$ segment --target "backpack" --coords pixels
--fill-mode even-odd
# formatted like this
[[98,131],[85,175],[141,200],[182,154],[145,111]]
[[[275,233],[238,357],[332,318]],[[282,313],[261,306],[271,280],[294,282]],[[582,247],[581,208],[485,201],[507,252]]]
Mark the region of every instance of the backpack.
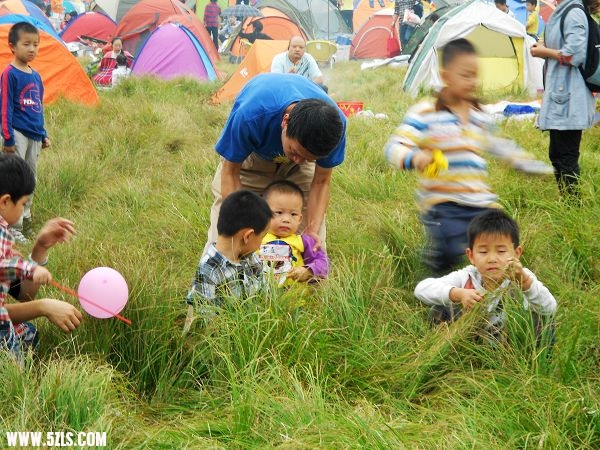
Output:
[[571,3],[565,10],[560,19],[560,27],[561,35],[564,42],[564,22],[569,10],[577,8],[583,10],[586,16],[588,24],[588,37],[586,53],[586,58],[583,64],[578,67],[589,90],[594,93],[600,92],[600,30],[598,24],[583,5],[578,3]]

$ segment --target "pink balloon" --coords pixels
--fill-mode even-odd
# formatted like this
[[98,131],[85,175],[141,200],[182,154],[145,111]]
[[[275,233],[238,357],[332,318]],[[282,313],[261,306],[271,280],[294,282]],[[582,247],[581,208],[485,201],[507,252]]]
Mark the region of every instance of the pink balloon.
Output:
[[110,318],[121,312],[125,306],[128,300],[128,288],[125,278],[117,271],[108,267],[98,267],[87,272],[82,278],[79,284],[78,291],[79,298],[82,308],[90,315],[97,318]]

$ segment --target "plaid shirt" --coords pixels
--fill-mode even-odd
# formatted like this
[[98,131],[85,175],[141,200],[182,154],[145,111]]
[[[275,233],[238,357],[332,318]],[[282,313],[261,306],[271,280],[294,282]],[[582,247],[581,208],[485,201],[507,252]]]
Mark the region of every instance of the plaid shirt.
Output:
[[211,244],[207,252],[201,258],[191,287],[186,298],[187,304],[198,306],[204,304],[222,306],[226,297],[246,298],[258,292],[263,286],[263,266],[255,252],[241,259],[240,263],[233,263],[218,252],[214,244]]
[[405,10],[413,10],[414,4],[415,4],[415,0],[395,0],[394,9],[394,15],[397,15],[399,23],[402,23],[403,17]]
[[33,272],[37,265],[36,263],[30,260],[23,259],[18,252],[13,249],[14,239],[12,235],[8,230],[8,224],[4,218],[0,215],[0,329],[4,329],[11,328],[11,321],[5,306],[5,301],[12,281],[23,279],[31,279],[33,276]]

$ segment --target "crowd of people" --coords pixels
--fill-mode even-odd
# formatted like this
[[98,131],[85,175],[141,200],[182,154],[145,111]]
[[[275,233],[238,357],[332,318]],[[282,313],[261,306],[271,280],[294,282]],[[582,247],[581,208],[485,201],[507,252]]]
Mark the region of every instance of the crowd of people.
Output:
[[[540,173],[540,167],[555,175],[560,194],[567,201],[579,205],[579,148],[582,130],[591,127],[595,101],[578,68],[586,58],[587,19],[583,9],[568,6],[581,0],[562,0],[547,25],[544,38],[531,48],[532,55],[546,59],[546,87],[539,119],[540,129],[550,131],[549,167],[508,140],[495,137],[491,120],[483,111],[475,95],[479,71],[476,48],[466,39],[455,39],[442,47],[440,76],[445,85],[433,101],[423,101],[411,107],[383,148],[384,159],[395,169],[419,171],[417,195],[421,219],[427,237],[423,260],[431,275],[418,283],[413,294],[431,308],[429,318],[433,324],[455,321],[479,303],[486,303],[486,338],[502,339],[505,315],[502,303],[505,295],[520,295],[526,308],[531,309],[551,335],[557,303],[551,292],[519,261],[522,254],[518,224],[502,208],[497,196],[487,183],[489,173],[485,155],[491,155],[526,173]],[[255,76],[239,91],[214,149],[220,158],[212,183],[213,201],[207,240],[186,299],[188,310],[184,328],[187,332],[197,316],[207,322],[226,307],[228,301],[251,296],[268,286],[270,276],[283,288],[299,283],[317,283],[329,275],[329,261],[326,250],[326,218],[334,169],[343,164],[346,156],[346,117],[327,93],[318,67],[305,51],[305,41],[297,35],[291,39],[287,50],[274,58],[271,72]],[[0,76],[1,91],[3,152],[0,156],[0,343],[18,357],[37,342],[37,331],[28,321],[43,316],[69,333],[81,322],[81,313],[68,304],[50,299],[32,301],[40,285],[53,280],[45,267],[48,250],[57,243],[66,241],[76,232],[71,221],[57,217],[46,224],[39,233],[29,257],[24,257],[14,250],[15,243],[23,242],[22,223],[30,219],[37,161],[41,148],[51,145],[44,125],[42,80],[29,64],[37,55],[40,36],[36,28],[25,21],[11,27],[8,43],[15,58]],[[128,54],[122,50],[122,40],[114,38],[104,70],[126,71]],[[23,101],[25,89],[37,93],[26,97],[37,101]],[[6,301],[8,295],[24,303],[13,304]],[[460,268],[465,256],[471,264]],[[591,11],[596,6],[584,3]]]

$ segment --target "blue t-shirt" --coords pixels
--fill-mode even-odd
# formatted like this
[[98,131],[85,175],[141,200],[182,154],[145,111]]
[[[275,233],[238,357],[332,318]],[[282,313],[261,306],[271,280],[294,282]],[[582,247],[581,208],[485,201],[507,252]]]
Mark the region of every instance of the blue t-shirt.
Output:
[[[314,98],[325,100],[337,106],[333,100],[315,83],[299,75],[289,74],[265,73],[256,76],[247,83],[237,96],[228,119],[215,147],[218,154],[230,162],[241,163],[253,152],[265,160],[281,162],[288,161],[284,154],[281,139],[283,115],[286,108],[291,104],[301,100]],[[346,122],[343,112],[339,110],[344,129],[340,142],[328,156],[317,160],[317,165],[324,168],[332,168],[342,163],[345,156],[345,140]]]
[[0,81],[0,99],[2,135],[5,146],[15,146],[14,135],[14,129],[18,130],[28,138],[37,141],[42,141],[46,136],[44,125],[43,102],[44,89],[39,73],[32,69],[31,73],[24,72],[9,64],[2,73]]

